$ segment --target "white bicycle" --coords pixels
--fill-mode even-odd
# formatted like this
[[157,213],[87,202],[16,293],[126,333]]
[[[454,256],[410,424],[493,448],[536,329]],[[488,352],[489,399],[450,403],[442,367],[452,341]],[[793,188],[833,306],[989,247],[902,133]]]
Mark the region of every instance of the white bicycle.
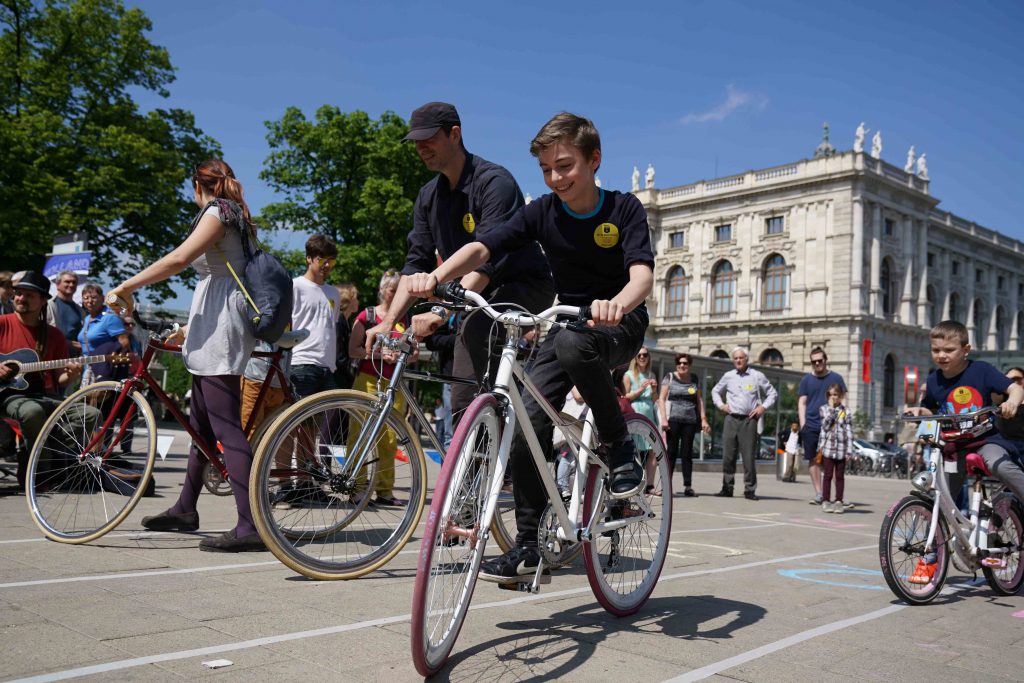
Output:
[[[436,484],[419,555],[412,610],[412,654],[416,668],[424,677],[434,674],[445,664],[461,629],[473,593],[502,488],[512,440],[518,425],[525,437],[550,503],[540,516],[538,535],[540,561],[532,582],[512,584],[512,588],[536,593],[545,582],[544,567],[556,566],[582,542],[588,581],[601,606],[618,617],[633,614],[646,603],[658,580],[666,557],[671,523],[672,501],[670,462],[658,428],[640,415],[626,416],[627,428],[646,460],[647,489],[625,500],[612,500],[606,488],[609,469],[598,454],[596,434],[590,418],[582,423],[557,413],[528,378],[517,358],[516,345],[521,328],[558,317],[552,325],[563,327],[586,324],[588,310],[570,306],[555,306],[537,315],[496,311],[481,296],[452,284],[439,286],[436,294],[460,308],[483,310],[507,330],[493,391],[477,396],[464,413]],[[520,387],[531,395],[552,422],[564,431],[576,462],[568,505],[562,500],[539,440],[526,414]]]

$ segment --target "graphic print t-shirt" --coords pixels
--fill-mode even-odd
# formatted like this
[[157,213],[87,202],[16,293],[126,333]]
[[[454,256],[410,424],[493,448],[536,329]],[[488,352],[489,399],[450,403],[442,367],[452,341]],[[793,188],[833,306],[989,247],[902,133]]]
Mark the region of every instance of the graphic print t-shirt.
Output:
[[[945,377],[941,371],[932,372],[927,379],[925,395],[921,404],[936,414],[959,414],[973,412],[981,408],[992,405],[991,393],[1006,393],[1012,381],[994,367],[982,361],[968,361],[968,365],[960,374],[950,378]],[[989,431],[982,436],[986,441],[997,442],[1012,451],[1013,446],[996,432],[993,422]]]

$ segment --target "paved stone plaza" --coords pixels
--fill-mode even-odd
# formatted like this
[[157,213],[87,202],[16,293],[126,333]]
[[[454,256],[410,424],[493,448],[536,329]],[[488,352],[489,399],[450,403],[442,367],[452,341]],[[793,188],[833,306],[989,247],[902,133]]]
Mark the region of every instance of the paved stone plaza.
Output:
[[[759,502],[710,496],[721,487],[718,474],[696,473],[697,500],[677,497],[670,555],[660,583],[648,605],[635,617],[614,620],[595,603],[582,564],[560,571],[539,596],[511,593],[481,582],[450,664],[437,678],[454,681],[687,681],[714,678],[745,681],[1020,680],[1024,677],[1024,596],[1002,598],[952,569],[947,591],[934,605],[913,609],[895,601],[877,567],[878,528],[886,507],[909,489],[907,481],[849,478],[847,498],[858,506],[843,516],[826,515],[807,503],[809,483],[785,484],[762,472]],[[197,551],[200,536],[226,529],[233,518],[232,500],[204,494],[200,502],[201,534],[140,532],[140,518],[168,507],[180,488],[186,443],[179,433],[168,461],[157,465],[158,498],[145,499],[122,527],[91,545],[73,546],[44,541],[28,516],[24,498],[7,489],[0,499],[0,630],[3,680],[60,680],[71,678],[162,681],[208,677],[223,681],[406,681],[418,679],[410,659],[409,618],[418,536],[387,569],[351,582],[314,582],[294,574],[267,553],[220,555]],[[203,662],[229,660],[229,666],[210,670]]]

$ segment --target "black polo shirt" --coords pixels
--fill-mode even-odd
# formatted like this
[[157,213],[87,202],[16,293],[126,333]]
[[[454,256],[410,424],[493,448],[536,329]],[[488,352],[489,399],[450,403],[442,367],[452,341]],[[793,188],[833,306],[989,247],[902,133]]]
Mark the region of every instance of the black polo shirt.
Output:
[[[524,205],[523,195],[512,175],[503,167],[468,153],[459,182],[452,189],[446,176],[442,172],[422,187],[415,202],[412,231],[408,235],[407,261],[401,273],[408,275],[435,270],[436,264],[435,249],[444,261],[465,244],[472,242],[508,220],[516,210]],[[477,270],[491,278],[484,296],[505,282],[533,277],[550,278],[549,265],[536,241],[525,240],[517,249],[510,250]]]
[[653,266],[654,261],[645,209],[634,195],[601,189],[598,206],[587,215],[574,214],[554,193],[545,195],[519,210],[503,226],[477,238],[490,250],[493,259],[500,258],[505,254],[535,240],[540,243],[549,261],[559,301],[564,304],[578,306],[588,305],[598,299],[607,300],[619,293],[629,280],[629,266],[635,263],[645,263]]

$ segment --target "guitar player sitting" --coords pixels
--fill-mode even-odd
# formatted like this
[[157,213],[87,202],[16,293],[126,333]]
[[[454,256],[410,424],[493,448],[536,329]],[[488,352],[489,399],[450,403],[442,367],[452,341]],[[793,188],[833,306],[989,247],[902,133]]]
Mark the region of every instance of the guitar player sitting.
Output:
[[[14,313],[0,316],[0,356],[25,348],[36,350],[41,360],[54,360],[67,359],[70,355],[66,338],[59,329],[45,323],[45,306],[50,296],[48,279],[40,273],[29,271],[14,287]],[[0,390],[0,416],[16,419],[21,425],[29,453],[46,419],[61,402],[60,390],[79,374],[82,366],[70,360],[63,369],[39,372],[25,375],[29,387],[25,391]],[[79,416],[82,425],[95,425],[100,417],[99,411],[91,407],[84,407]],[[0,386],[7,384],[17,372],[0,361]],[[17,476],[20,489],[24,487],[26,462],[19,462]]]

